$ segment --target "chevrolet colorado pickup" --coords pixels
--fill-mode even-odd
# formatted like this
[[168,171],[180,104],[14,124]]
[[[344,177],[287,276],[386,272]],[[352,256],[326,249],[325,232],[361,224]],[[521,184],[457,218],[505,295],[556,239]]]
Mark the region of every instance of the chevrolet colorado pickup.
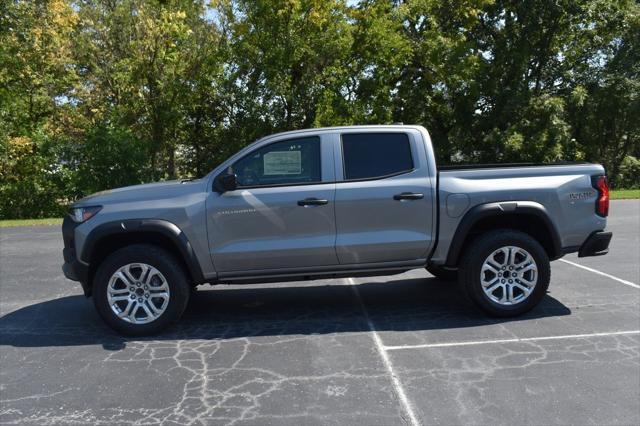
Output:
[[574,251],[583,256],[606,254],[612,233],[604,232],[609,204],[608,186],[603,166],[595,164],[466,166],[437,168],[430,136],[422,126],[393,125],[340,127],[295,131],[268,136],[241,150],[202,179],[137,185],[94,194],[75,203],[63,222],[64,260],[63,271],[68,278],[80,282],[86,296],[93,296],[95,307],[107,324],[123,334],[142,335],[157,333],[182,315],[194,287],[201,284],[261,282],[393,274],[423,267],[443,280],[458,280],[462,291],[481,309],[493,316],[514,316],[532,309],[546,293],[550,278],[550,262]]

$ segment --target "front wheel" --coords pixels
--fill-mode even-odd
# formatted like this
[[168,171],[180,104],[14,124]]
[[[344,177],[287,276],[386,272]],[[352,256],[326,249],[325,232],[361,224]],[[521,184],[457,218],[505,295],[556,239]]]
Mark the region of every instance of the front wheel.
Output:
[[459,282],[471,300],[485,312],[492,316],[505,317],[516,316],[528,311],[538,304],[547,291],[550,279],[550,262],[546,252],[539,242],[527,234],[512,230],[498,230],[488,232],[475,239],[466,249],[460,264],[459,273]]
[[106,258],[100,266],[95,276],[93,292],[94,303],[99,314],[110,327],[123,334],[137,336],[156,334],[173,322],[179,319],[186,307],[190,293],[190,287],[182,266],[169,252],[157,246],[140,244],[126,247],[115,252]]

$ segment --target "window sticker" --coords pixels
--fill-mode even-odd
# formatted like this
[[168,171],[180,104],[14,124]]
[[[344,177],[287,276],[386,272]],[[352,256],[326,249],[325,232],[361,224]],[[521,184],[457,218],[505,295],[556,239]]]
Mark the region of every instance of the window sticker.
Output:
[[301,151],[273,151],[265,154],[263,157],[264,176],[272,175],[288,175],[301,174]]

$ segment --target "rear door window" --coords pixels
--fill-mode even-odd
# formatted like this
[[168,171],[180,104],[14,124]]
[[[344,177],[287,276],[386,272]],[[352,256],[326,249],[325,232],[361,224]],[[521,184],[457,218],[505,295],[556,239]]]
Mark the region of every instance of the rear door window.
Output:
[[383,178],[409,172],[414,168],[408,135],[404,133],[372,133],[354,134],[342,134],[342,145],[345,180],[357,180]]

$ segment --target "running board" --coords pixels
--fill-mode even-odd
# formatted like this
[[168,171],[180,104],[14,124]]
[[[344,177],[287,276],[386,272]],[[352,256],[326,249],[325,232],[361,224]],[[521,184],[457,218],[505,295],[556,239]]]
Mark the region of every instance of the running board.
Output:
[[309,268],[293,268],[258,270],[240,271],[222,272],[218,273],[217,280],[218,283],[231,283],[235,284],[285,281],[298,280],[321,279],[341,278],[363,276],[391,275],[405,272],[412,269],[424,268],[426,264],[426,259],[417,259],[409,261],[338,265],[333,265]]

